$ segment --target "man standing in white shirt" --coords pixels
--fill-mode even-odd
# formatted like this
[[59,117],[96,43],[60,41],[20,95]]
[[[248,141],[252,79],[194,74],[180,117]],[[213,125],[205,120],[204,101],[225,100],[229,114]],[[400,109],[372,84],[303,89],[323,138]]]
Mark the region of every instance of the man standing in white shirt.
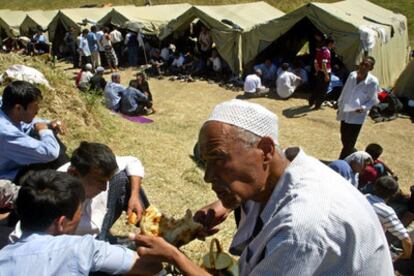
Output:
[[358,70],[350,73],[338,101],[338,105],[337,120],[341,122],[340,129],[342,143],[343,147],[339,159],[343,159],[355,151],[356,151],[355,146],[358,136],[366,117],[373,106],[378,103],[377,93],[379,90],[379,84],[378,79],[369,72],[374,68],[375,60],[373,57],[365,57],[359,66]]
[[286,99],[293,95],[294,92],[298,85],[300,84],[301,78],[295,75],[295,74],[288,71],[289,67],[289,64],[285,63],[283,63],[281,67],[283,71],[283,72],[278,78],[276,82],[277,91],[276,91],[279,97],[283,99]]
[[82,32],[81,36],[79,38],[79,51],[81,59],[81,67],[84,68],[84,66],[88,63],[92,63],[91,54],[87,38],[89,31],[88,29],[84,29]]
[[115,52],[120,61],[121,59],[122,61],[122,52],[123,38],[122,33],[117,29],[116,25],[110,33],[110,39]]
[[261,96],[269,92],[269,88],[264,87],[261,82],[261,78],[262,72],[260,69],[256,69],[254,74],[251,74],[246,77],[244,84],[244,95],[247,97]]

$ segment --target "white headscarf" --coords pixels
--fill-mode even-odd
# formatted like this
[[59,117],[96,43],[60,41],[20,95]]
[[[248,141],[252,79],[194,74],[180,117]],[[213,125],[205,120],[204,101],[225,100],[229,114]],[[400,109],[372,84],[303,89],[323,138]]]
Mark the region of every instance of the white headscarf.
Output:
[[360,165],[365,165],[369,159],[370,162],[373,162],[372,158],[367,152],[363,151],[357,151],[348,156],[344,159],[348,164],[351,164],[351,162],[354,162]]

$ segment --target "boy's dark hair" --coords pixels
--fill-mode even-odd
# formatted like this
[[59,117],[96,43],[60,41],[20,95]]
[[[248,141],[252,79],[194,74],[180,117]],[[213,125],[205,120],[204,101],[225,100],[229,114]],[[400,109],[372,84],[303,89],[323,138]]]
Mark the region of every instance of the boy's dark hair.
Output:
[[21,221],[21,226],[24,231],[44,231],[52,224],[54,220],[63,215],[72,220],[74,215],[85,198],[85,191],[80,181],[75,177],[63,172],[59,172],[52,170],[45,170],[43,171],[31,171],[24,176],[21,181],[21,187],[16,202],[16,209]]
[[283,71],[287,71],[289,68],[289,64],[287,63],[283,63],[281,66],[281,67]]
[[8,112],[13,109],[15,105],[19,104],[25,109],[27,109],[28,105],[31,103],[42,99],[42,95],[40,89],[34,85],[28,82],[24,81],[13,81],[5,87],[4,91],[3,89],[2,104],[1,108],[4,112]]
[[91,27],[91,32],[96,32],[97,31],[97,27],[94,25],[92,26]]
[[70,160],[73,167],[78,171],[81,176],[84,176],[91,172],[92,169],[99,169],[102,175],[103,176],[108,177],[112,175],[118,168],[115,156],[111,149],[107,146],[103,144],[95,143],[91,143],[83,141],[78,148],[74,151]]
[[374,183],[374,194],[383,199],[387,199],[391,197],[397,193],[399,189],[399,186],[397,181],[391,176],[382,176],[377,179]]
[[383,153],[383,149],[380,145],[375,143],[372,143],[368,145],[365,150],[368,154],[370,154],[373,159],[373,160],[377,160],[382,153]]

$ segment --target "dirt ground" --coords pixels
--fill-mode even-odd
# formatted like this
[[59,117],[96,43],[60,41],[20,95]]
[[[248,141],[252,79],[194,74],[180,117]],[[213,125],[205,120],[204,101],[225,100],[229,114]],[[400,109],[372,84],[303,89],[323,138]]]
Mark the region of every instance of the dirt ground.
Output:
[[[88,131],[79,134],[76,140],[89,139],[108,144],[119,155],[134,155],[141,159],[145,167],[146,174],[143,184],[151,202],[166,213],[179,216],[188,208],[194,211],[216,199],[208,184],[203,183],[203,172],[196,165],[191,158],[193,147],[197,139],[198,131],[203,122],[216,104],[237,97],[243,93],[226,90],[216,84],[210,84],[205,81],[186,83],[178,81],[160,80],[152,78],[149,81],[157,113],[149,116],[155,122],[148,124],[132,123],[113,114],[99,105],[97,111],[101,118],[101,129],[98,135],[88,136]],[[309,111],[306,106],[308,101],[303,97],[296,97],[286,101],[267,98],[250,99],[249,101],[260,103],[277,114],[279,118],[280,143],[282,147],[301,146],[305,152],[322,160],[335,160],[339,155],[341,148],[339,132],[339,124],[335,119],[336,111],[327,107],[319,111]],[[385,150],[381,158],[399,175],[401,187],[406,191],[413,182],[413,175],[411,155],[414,151],[413,134],[413,126],[410,119],[400,119],[390,122],[375,124],[367,118],[358,140],[357,149],[363,149],[368,143],[375,142],[381,144]],[[195,241],[184,247],[184,252],[198,262],[208,250],[208,242]],[[216,235],[227,249],[235,230],[235,226],[232,217],[222,227],[221,231]],[[126,85],[133,76],[133,70],[121,71],[122,83]],[[67,74],[74,74],[70,69]]]

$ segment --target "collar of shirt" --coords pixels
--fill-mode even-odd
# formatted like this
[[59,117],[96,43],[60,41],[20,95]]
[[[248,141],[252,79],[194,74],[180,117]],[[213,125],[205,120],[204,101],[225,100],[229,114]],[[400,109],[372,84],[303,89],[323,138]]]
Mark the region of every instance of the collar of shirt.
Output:
[[240,255],[244,247],[250,242],[258,216],[260,216],[264,226],[270,219],[280,208],[281,203],[280,201],[290,189],[290,185],[283,185],[288,183],[292,183],[292,181],[286,181],[286,179],[296,167],[301,165],[302,161],[306,155],[301,149],[286,169],[284,174],[279,179],[273,191],[262,212],[260,212],[261,204],[252,201],[248,201],[241,206],[242,210],[242,218],[232,242],[230,252],[236,255]]

